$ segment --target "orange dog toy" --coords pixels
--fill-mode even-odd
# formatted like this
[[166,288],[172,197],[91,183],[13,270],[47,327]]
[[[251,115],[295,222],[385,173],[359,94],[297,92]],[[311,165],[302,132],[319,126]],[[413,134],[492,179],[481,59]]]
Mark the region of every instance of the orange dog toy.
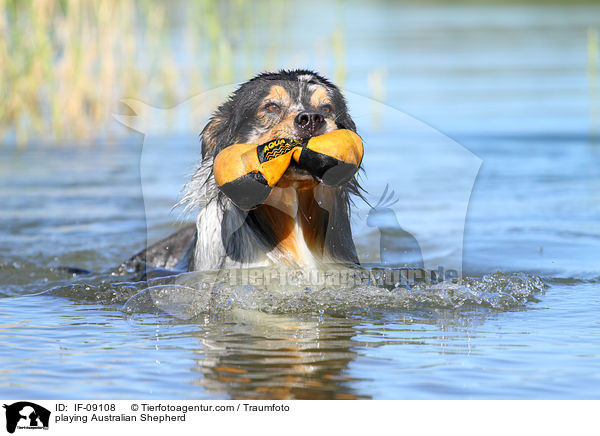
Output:
[[292,159],[309,172],[318,180],[329,186],[339,186],[351,180],[361,164],[363,153],[363,146],[361,138],[351,130],[341,129],[305,140],[289,139],[277,139],[261,145],[249,144],[234,144],[221,151],[215,158],[213,169],[216,182],[220,189],[241,209],[248,210],[262,204],[290,165]]

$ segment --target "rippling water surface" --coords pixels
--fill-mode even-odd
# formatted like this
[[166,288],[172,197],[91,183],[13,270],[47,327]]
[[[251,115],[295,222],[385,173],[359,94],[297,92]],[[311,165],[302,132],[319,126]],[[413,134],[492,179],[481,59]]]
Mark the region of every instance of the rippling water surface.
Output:
[[[366,78],[374,65],[385,69],[385,102],[451,137],[482,160],[469,205],[464,234],[464,279],[434,284],[416,284],[412,287],[367,285],[253,286],[231,284],[224,275],[193,273],[136,284],[121,263],[147,243],[172,231],[171,192],[176,192],[200,152],[194,135],[173,135],[152,140],[170,153],[141,157],[142,136],[130,136],[114,145],[50,148],[31,144],[26,151],[1,148],[0,171],[0,297],[0,396],[7,398],[350,398],[401,399],[598,398],[600,325],[600,145],[594,139],[590,108],[599,103],[591,91],[586,62],[587,29],[600,14],[598,6],[408,6],[384,4],[371,8],[351,3],[344,10],[346,25],[347,91],[368,95]],[[361,134],[366,137],[365,180],[370,200],[376,201],[386,183],[402,180],[412,181],[406,193],[396,186],[403,207],[398,214],[407,224],[419,223],[424,248],[443,253],[445,237],[430,209],[435,176],[394,147],[402,133],[375,107],[351,107]],[[357,202],[353,224],[359,251],[369,252],[374,230],[364,224],[368,206]],[[60,267],[67,265],[89,269],[94,273],[73,277]],[[293,54],[301,29],[292,27],[287,45]],[[283,55],[282,65],[294,61]]]

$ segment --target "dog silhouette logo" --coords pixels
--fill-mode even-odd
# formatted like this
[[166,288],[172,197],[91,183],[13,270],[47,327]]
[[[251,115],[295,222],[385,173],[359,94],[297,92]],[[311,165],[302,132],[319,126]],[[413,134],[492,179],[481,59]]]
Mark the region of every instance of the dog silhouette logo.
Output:
[[377,228],[380,233],[380,264],[386,266],[393,265],[424,269],[422,252],[419,244],[416,238],[410,233],[403,229],[397,219],[396,214],[392,208],[398,201],[393,190],[388,191],[389,187],[387,184],[385,189],[379,199],[378,203],[374,206],[369,205],[371,208],[367,216],[367,226]]
[[9,433],[14,433],[17,428],[22,429],[48,429],[50,416],[51,412],[45,408],[34,403],[22,401],[8,405],[4,405],[6,416],[6,428]]

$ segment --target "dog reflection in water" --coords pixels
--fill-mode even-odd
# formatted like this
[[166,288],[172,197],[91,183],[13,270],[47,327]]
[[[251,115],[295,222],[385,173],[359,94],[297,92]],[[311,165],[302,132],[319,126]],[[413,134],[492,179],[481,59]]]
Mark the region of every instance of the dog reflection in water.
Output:
[[[298,292],[298,286],[290,284],[273,285],[261,284],[251,286],[218,281],[222,271],[190,272],[166,279],[160,279],[164,284],[150,287],[131,298],[124,309],[125,313],[167,313],[180,322],[194,325],[192,334],[199,342],[194,370],[203,375],[193,381],[212,395],[224,395],[232,398],[305,399],[345,399],[358,398],[351,386],[351,380],[344,374],[357,354],[354,349],[358,345],[354,338],[360,320],[349,317],[328,315],[328,306],[334,309],[340,303],[328,302],[343,297],[344,289],[326,291],[313,298]],[[355,295],[351,304],[357,305]],[[158,336],[156,346],[161,347]],[[271,269],[263,269],[267,275]],[[319,298],[327,298],[323,304]]]
[[354,329],[359,321],[343,318],[332,318],[331,323],[299,316],[270,315],[252,311],[235,311],[222,315],[223,319],[212,319],[204,324],[195,336],[203,347],[196,352],[201,356],[197,361],[197,369],[203,376],[193,382],[212,394],[223,395],[235,399],[348,399],[369,398],[355,394],[351,386],[352,379],[344,375],[349,363],[355,359],[357,354],[352,348],[358,345],[352,338],[356,333]]

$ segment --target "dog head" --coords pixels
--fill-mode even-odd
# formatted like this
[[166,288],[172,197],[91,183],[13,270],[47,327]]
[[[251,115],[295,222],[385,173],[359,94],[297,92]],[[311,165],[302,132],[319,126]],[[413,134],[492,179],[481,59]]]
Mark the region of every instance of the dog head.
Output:
[[203,158],[216,155],[226,147],[235,143],[261,144],[277,138],[304,139],[330,132],[337,129],[348,129],[356,132],[355,125],[349,115],[345,100],[339,89],[325,78],[313,72],[305,70],[283,71],[275,73],[262,73],[240,86],[225,103],[221,105],[202,132],[202,152]]
[[[188,208],[198,205],[215,205],[224,211],[223,222],[208,230],[210,219],[198,219],[199,226],[196,256],[199,270],[206,254],[215,251],[210,245],[212,236],[203,239],[205,234],[213,234],[220,225],[221,238],[229,259],[244,264],[251,264],[257,252],[277,253],[278,261],[291,260],[299,264],[310,264],[312,258],[319,259],[326,257],[339,261],[358,263],[351,235],[349,219],[351,194],[360,196],[360,187],[355,177],[337,187],[324,186],[309,171],[292,161],[265,202],[252,210],[243,211],[235,206],[223,193],[218,191],[213,175],[213,158],[226,148],[234,144],[263,144],[275,139],[293,139],[304,140],[340,129],[356,131],[356,127],[348,112],[345,100],[339,89],[324,77],[307,70],[282,71],[274,73],[263,73],[243,84],[217,109],[201,133],[203,162],[187,186],[183,201]],[[247,247],[250,240],[256,241],[260,248],[256,252]]]

